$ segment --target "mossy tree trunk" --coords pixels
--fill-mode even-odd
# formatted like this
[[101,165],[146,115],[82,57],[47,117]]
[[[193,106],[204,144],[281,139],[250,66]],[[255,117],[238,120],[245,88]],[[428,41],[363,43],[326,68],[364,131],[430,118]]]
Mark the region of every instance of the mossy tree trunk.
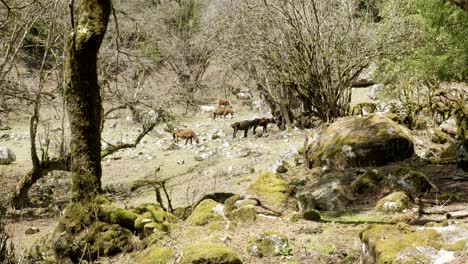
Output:
[[93,197],[101,191],[101,134],[100,129],[102,110],[101,98],[97,75],[97,57],[99,49],[105,34],[111,10],[111,0],[80,0],[79,19],[74,31],[70,33],[67,43],[67,56],[65,64],[65,87],[64,94],[71,130],[71,141],[70,148],[72,180],[72,192],[74,201],[81,201]]

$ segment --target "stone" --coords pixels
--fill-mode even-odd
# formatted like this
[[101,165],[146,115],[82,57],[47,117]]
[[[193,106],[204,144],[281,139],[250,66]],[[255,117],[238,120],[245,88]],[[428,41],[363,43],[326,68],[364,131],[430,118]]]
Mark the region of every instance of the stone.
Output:
[[377,100],[381,91],[385,89],[385,86],[382,84],[374,84],[369,87],[368,96],[368,97],[373,100]]
[[25,231],[24,233],[27,235],[35,234],[36,233],[40,232],[39,228],[35,227],[28,227]]
[[379,200],[375,208],[376,210],[386,212],[401,212],[404,210],[409,208],[411,204],[410,202],[410,198],[403,192],[394,192]]
[[379,171],[375,169],[371,170],[367,170],[362,174],[357,177],[351,184],[351,189],[353,193],[362,194],[366,194],[370,192],[375,191],[380,183],[384,177],[384,175]]
[[411,170],[408,168],[402,168],[397,172],[401,178],[398,181],[399,186],[405,191],[409,193],[414,197],[417,197],[433,189],[436,190],[436,188],[423,173],[416,171]]
[[258,176],[254,183],[253,183],[247,188],[246,193],[253,198],[255,198],[261,201],[262,205],[277,212],[284,212],[292,209],[295,204],[291,199],[290,194],[291,196],[292,191],[287,182],[281,177],[271,172],[264,172]]
[[343,187],[340,181],[336,179],[324,184],[319,187],[310,194],[315,198],[316,202],[316,209],[328,211],[333,211],[345,208],[349,200],[346,195]]
[[448,142],[449,138],[446,133],[445,133],[441,130],[437,129],[433,129],[431,132],[431,140],[433,143],[440,144],[444,144]]
[[338,168],[372,166],[381,166],[393,161],[401,161],[414,155],[414,146],[409,131],[391,120],[384,115],[378,114],[373,114],[365,117],[347,117],[339,119],[333,123],[320,134],[316,140],[312,140],[306,148],[305,163],[310,168],[321,166],[332,166]]
[[16,160],[16,156],[13,152],[12,150],[7,147],[3,146],[0,146],[0,165],[6,165],[10,164]]
[[373,77],[375,70],[376,72],[377,66],[375,63],[372,63],[365,69],[352,81],[351,86],[356,87],[363,86],[367,86],[375,84]]
[[266,231],[256,237],[251,239],[247,247],[247,251],[250,255],[259,257],[263,257],[276,256],[283,254],[284,255],[289,251],[290,251],[288,238],[282,234],[272,231]]
[[251,222],[255,221],[256,217],[256,209],[254,205],[246,205],[236,209],[235,209],[231,212],[230,217],[234,220],[245,222]]
[[215,221],[224,221],[224,211],[221,215],[219,212],[221,204],[220,204],[215,201],[210,199],[206,199],[199,203],[195,208],[192,213],[187,219],[187,224],[194,226],[202,226]]
[[321,220],[321,216],[319,212],[319,211],[313,209],[311,210],[306,211],[303,213],[303,217],[305,220],[312,221],[319,221]]
[[227,247],[222,245],[212,244],[196,244],[189,246],[183,248],[183,255],[182,259],[180,263],[183,264],[213,263],[220,264],[243,264],[237,252]]

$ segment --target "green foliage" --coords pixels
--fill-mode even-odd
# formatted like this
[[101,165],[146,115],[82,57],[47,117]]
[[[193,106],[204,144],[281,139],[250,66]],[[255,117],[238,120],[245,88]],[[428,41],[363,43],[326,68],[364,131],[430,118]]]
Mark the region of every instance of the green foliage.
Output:
[[391,32],[398,31],[407,36],[390,48],[400,49],[399,55],[381,61],[381,67],[388,79],[414,77],[424,80],[457,81],[465,81],[468,77],[468,34],[468,12],[453,5],[447,1],[431,0],[393,0],[387,2],[381,13],[383,20],[378,29],[378,34],[382,36]]

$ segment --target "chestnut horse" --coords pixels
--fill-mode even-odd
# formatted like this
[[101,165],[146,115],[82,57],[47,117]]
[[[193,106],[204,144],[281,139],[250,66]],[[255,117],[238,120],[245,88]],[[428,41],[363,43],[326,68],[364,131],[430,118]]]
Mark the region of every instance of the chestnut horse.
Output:
[[231,106],[231,104],[229,100],[227,99],[220,99],[216,100],[218,101],[218,107],[224,106],[224,108],[228,106]]
[[234,111],[232,108],[219,108],[215,110],[212,115],[212,120],[216,120],[214,119],[218,116],[223,116],[225,119],[228,114],[230,114],[232,118],[233,117]]
[[273,118],[268,118],[262,117],[264,118],[258,118],[254,120],[256,120],[256,124],[253,128],[253,134],[257,133],[256,132],[256,128],[259,126],[263,127],[263,133],[267,133],[267,127],[269,123],[276,123],[275,119]]
[[178,140],[179,138],[184,139],[186,139],[185,146],[188,142],[189,139],[190,141],[191,145],[192,143],[192,139],[196,139],[195,140],[198,145],[199,141],[199,140],[197,136],[192,129],[174,129],[173,135],[174,143],[178,144]]

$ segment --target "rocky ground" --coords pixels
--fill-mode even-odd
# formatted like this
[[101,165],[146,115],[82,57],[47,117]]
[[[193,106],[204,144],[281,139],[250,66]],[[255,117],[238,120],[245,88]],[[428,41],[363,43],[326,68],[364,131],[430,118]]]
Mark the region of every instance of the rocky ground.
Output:
[[[103,185],[106,197],[116,206],[129,209],[135,223],[141,242],[130,243],[134,252],[101,259],[101,263],[155,263],[148,260],[160,259],[162,263],[197,263],[196,259],[220,258],[215,263],[279,263],[357,263],[368,262],[395,263],[418,259],[424,263],[464,263],[468,260],[466,248],[468,233],[467,219],[464,215],[468,197],[467,175],[451,163],[438,164],[429,160],[449,151],[452,140],[448,135],[443,144],[433,139],[434,131],[430,129],[408,131],[414,143],[416,153],[415,157],[381,166],[365,166],[361,168],[343,168],[336,170],[323,164],[311,170],[304,168],[301,152],[306,136],[312,139],[319,129],[279,131],[275,125],[259,137],[232,138],[231,122],[262,116],[245,108],[232,119],[211,119],[204,115],[181,118],[179,124],[193,129],[200,137],[200,144],[172,144],[172,137],[160,125],[147,136],[137,148],[120,151],[103,159]],[[38,183],[31,192],[31,200],[34,208],[8,211],[9,221],[7,229],[12,235],[18,255],[35,244],[35,240],[54,228],[67,200],[70,182],[68,174],[55,172]],[[23,117],[9,123],[10,131],[0,131],[0,144],[10,148],[16,153],[16,161],[9,165],[0,165],[1,196],[5,197],[24,173],[31,168],[27,119]],[[141,204],[156,202],[153,180],[165,180],[174,208],[190,207],[189,214],[177,213],[184,221],[165,217],[163,221],[156,216],[159,209],[140,208]],[[104,145],[132,141],[140,131],[139,126],[126,119],[125,113],[120,113],[106,123],[103,135]],[[398,196],[385,186],[391,174],[402,180],[423,173],[433,188],[416,200],[409,191]],[[408,245],[400,247],[394,245],[400,239],[406,239]],[[379,207],[378,200],[387,195],[394,195],[383,200]],[[204,257],[203,248],[210,248]],[[221,255],[207,256],[219,251]],[[455,216],[446,217],[449,211]],[[390,259],[397,262],[383,262]]]

